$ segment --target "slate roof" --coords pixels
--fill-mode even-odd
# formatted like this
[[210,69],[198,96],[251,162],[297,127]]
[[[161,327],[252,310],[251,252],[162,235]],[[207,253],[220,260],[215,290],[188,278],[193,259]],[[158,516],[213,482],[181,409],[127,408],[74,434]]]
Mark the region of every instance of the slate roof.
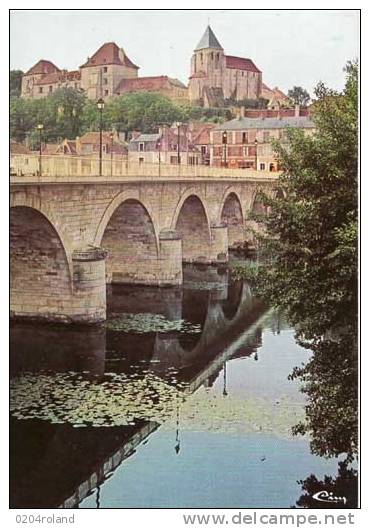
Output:
[[315,128],[313,121],[307,116],[302,116],[298,117],[292,117],[272,118],[238,118],[224,123],[213,129],[218,131],[223,130],[235,130],[258,129],[279,129],[288,127],[299,128]]
[[208,25],[205,32],[200,41],[195,49],[195,51],[208,48],[214,48],[222,50],[223,49],[212,30],[210,26]]
[[131,142],[154,142],[158,141],[161,137],[161,134],[157,133],[153,133],[155,134],[140,134],[140,136],[138,136],[132,139]]

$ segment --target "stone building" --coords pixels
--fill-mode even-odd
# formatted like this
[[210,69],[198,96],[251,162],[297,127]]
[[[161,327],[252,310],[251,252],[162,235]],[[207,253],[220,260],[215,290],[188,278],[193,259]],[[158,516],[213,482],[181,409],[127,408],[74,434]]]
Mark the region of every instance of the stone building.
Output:
[[211,166],[226,166],[230,168],[242,168],[266,171],[278,171],[278,163],[271,142],[272,138],[284,141],[287,127],[304,129],[305,133],[310,134],[314,131],[315,125],[307,114],[307,110],[302,111],[297,107],[291,116],[291,111],[279,112],[273,117],[265,117],[267,112],[272,113],[273,111],[267,111],[258,117],[246,117],[242,115],[237,118],[215,127],[211,132]]
[[81,75],[79,71],[73,71],[61,70],[50,61],[41,59],[22,76],[21,96],[27,98],[42,98],[47,96],[57,89],[63,87],[71,87],[77,89],[81,89]]
[[178,128],[175,125],[170,127],[164,126],[159,128],[158,133],[150,134],[142,134],[139,132],[134,133],[129,145],[129,161],[144,163],[157,163],[178,164],[178,152],[180,155],[180,163],[188,165],[205,165],[209,164],[209,157],[210,131],[216,125],[201,123],[185,123]]
[[[65,139],[58,145],[54,154],[63,155],[85,156],[92,157],[98,157],[100,150],[100,132],[88,132],[82,136],[78,137],[74,140]],[[102,132],[102,155],[113,154],[115,157],[120,156],[127,156],[127,144],[120,139],[117,133]]]
[[225,55],[224,50],[209,25],[194,52],[191,61],[191,71],[189,85],[189,98],[191,102],[207,106],[218,106],[226,99],[242,100],[247,99],[256,99],[261,96],[262,88],[262,72],[251,59],[247,58]]
[[115,91],[115,95],[121,95],[127,93],[146,91],[149,92],[157,92],[169,98],[175,102],[181,104],[188,104],[188,90],[186,86],[177,79],[162,75],[163,76],[145,77],[141,77],[129,79],[124,79],[120,82]]
[[272,89],[268,87],[264,82],[262,88],[261,97],[268,100],[268,108],[272,109],[276,109],[286,107],[291,107],[292,103],[289,97],[277,87],[275,87]]
[[178,80],[163,75],[151,77],[138,77],[139,67],[132,62],[123,49],[118,47],[113,41],[104,44],[75,71],[61,70],[49,60],[40,60],[23,75],[21,96],[29,98],[40,98],[45,97],[62,87],[70,87],[84,91],[89,99],[96,100],[100,98],[106,99],[113,96],[131,92],[144,91],[158,92],[177,102],[183,103],[188,101],[188,89]]

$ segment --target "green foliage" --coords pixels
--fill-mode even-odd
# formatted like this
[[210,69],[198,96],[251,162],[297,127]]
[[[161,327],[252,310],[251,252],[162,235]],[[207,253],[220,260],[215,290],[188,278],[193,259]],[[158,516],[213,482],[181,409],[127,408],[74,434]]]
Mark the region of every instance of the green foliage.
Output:
[[[326,475],[323,480],[319,480],[316,476],[312,474],[307,478],[299,482],[302,488],[303,493],[295,504],[302,508],[315,508],[319,509],[338,508],[358,508],[358,471],[344,462],[339,462],[338,467],[338,473],[335,478]],[[330,503],[326,502],[322,502],[315,500],[314,495],[319,492],[325,491],[337,498],[346,498],[346,503],[341,502],[343,501]]]
[[22,141],[28,138],[31,144],[38,141],[37,125],[41,122],[44,126],[43,131],[43,140],[51,142],[66,138],[72,139],[80,133],[82,125],[82,117],[84,105],[86,104],[86,96],[79,91],[71,88],[61,88],[48,97],[41,99],[26,99],[15,97],[11,97],[10,102],[10,136],[18,141]]
[[283,173],[278,181],[279,197],[272,199],[264,196],[265,204],[271,207],[271,212],[264,220],[266,233],[262,240],[274,257],[273,265],[258,268],[258,274],[254,279],[258,293],[275,305],[284,309],[291,323],[295,325],[300,343],[313,351],[312,359],[304,366],[294,371],[293,376],[303,380],[303,392],[307,395],[306,422],[296,426],[295,433],[310,433],[312,450],[320,455],[335,456],[345,452],[351,461],[357,450],[357,272],[357,132],[357,64],[349,63],[346,68],[346,84],[343,93],[333,92],[320,83],[315,90],[316,100],[312,111],[317,133],[309,137],[299,130],[289,130],[287,144],[274,143]]
[[263,97],[256,99],[242,99],[244,100],[226,99],[225,101],[225,105],[228,106],[241,107],[243,106],[248,109],[263,109],[267,108],[268,103],[268,99],[262,98]]
[[9,77],[10,89],[10,96],[14,96],[19,97],[21,93],[21,87],[22,81],[23,71],[19,70],[11,70],[10,73]]
[[307,106],[310,100],[310,96],[308,92],[303,88],[298,86],[294,86],[293,88],[288,91],[288,97],[296,104],[303,106]]
[[[100,125],[100,113],[95,102],[88,99],[81,91],[70,88],[62,88],[47,97],[40,99],[25,99],[11,96],[10,113],[10,130],[12,138],[21,141],[28,139],[32,145],[37,145],[39,140],[36,128],[38,123],[44,124],[43,137],[44,141],[53,142],[65,138],[72,139],[89,131],[98,130]],[[218,123],[232,118],[231,110],[224,108],[207,108],[177,105],[169,99],[158,93],[144,92],[139,92],[111,98],[107,101],[103,113],[103,130],[110,130],[114,129],[120,132],[128,132],[136,129],[146,133],[155,132],[160,124],[171,124],[177,121],[186,122],[190,120],[198,120]]]

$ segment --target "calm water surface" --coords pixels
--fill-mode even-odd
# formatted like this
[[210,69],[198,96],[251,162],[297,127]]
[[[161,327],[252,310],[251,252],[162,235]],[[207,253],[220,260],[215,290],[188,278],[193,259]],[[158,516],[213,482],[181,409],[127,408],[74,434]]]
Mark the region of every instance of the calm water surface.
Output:
[[291,429],[304,415],[304,397],[299,391],[299,383],[286,379],[294,366],[306,361],[310,354],[295,343],[293,330],[279,316],[253,297],[247,284],[228,282],[227,274],[211,270],[199,271],[188,268],[183,288],[163,289],[120,286],[108,289],[109,318],[106,327],[74,328],[14,324],[11,329],[11,506],[20,508],[37,507],[78,507],[82,508],[137,507],[292,507],[302,493],[299,481],[314,473],[319,479],[336,473],[337,463],[310,454],[309,440],[291,436]]

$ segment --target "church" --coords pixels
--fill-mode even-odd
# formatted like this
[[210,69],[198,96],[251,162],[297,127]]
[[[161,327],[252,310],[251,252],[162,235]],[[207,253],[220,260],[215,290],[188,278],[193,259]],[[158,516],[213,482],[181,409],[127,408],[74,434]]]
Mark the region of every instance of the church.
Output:
[[232,99],[238,101],[246,99],[258,99],[262,94],[262,72],[251,59],[227,55],[210,27],[209,25],[194,52],[191,61],[191,72],[189,80],[189,98],[192,103],[208,107],[213,106],[223,106],[224,99]]

